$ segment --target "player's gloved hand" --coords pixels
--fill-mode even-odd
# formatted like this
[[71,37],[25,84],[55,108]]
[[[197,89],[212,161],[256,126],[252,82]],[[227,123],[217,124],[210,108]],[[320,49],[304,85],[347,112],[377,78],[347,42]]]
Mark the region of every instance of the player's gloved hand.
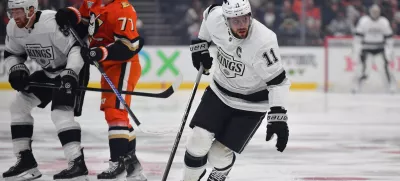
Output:
[[198,39],[196,40],[192,40],[190,47],[190,49],[192,53],[192,62],[194,67],[195,67],[198,71],[200,67],[200,63],[203,65],[204,69],[204,70],[203,74],[208,75],[209,75],[209,69],[211,68],[213,59],[210,55],[209,50],[208,50],[211,43],[208,42],[203,40]]
[[271,110],[268,114],[267,119],[268,123],[267,126],[267,130],[266,141],[270,141],[272,138],[275,133],[278,136],[277,141],[276,147],[278,151],[283,152],[286,147],[288,141],[289,133],[289,129],[287,124],[287,120],[288,118],[286,112],[287,112],[284,108],[280,107],[271,107]]
[[73,70],[69,69],[64,69],[60,74],[61,80],[61,84],[60,89],[64,91],[65,91],[66,94],[72,94],[76,89],[78,85],[78,75]]
[[82,47],[81,50],[81,55],[83,59],[85,62],[91,64],[92,66],[94,61],[99,62],[104,61],[108,55],[108,52],[106,48],[101,46],[102,47],[98,47],[90,48],[90,49],[86,47]]
[[9,83],[10,83],[12,88],[18,91],[23,91],[27,85],[28,81],[29,73],[30,75],[29,70],[24,63],[20,63],[11,67],[9,71]]
[[77,25],[80,21],[81,20],[81,16],[79,12],[80,11],[73,7],[66,7],[58,10],[55,16],[56,21],[58,25],[62,28],[64,28],[67,26],[73,26]]

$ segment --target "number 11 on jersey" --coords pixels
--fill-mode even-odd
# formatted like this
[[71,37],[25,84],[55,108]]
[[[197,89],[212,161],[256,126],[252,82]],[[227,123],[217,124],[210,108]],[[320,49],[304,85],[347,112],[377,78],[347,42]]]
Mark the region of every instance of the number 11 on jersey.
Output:
[[272,55],[273,59],[274,60],[271,60],[267,52],[264,52],[263,57],[264,58],[267,60],[267,65],[268,67],[273,65],[275,63],[279,61],[275,54],[273,49],[271,48],[269,53]]

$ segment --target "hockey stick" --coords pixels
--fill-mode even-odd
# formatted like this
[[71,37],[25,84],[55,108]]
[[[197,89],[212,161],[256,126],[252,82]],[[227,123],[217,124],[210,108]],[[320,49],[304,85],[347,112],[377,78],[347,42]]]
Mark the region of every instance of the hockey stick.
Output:
[[[146,131],[142,130],[140,126],[141,124],[130,108],[122,97],[120,93],[116,88],[105,72],[103,68],[101,66],[97,61],[93,61],[93,63],[97,68],[103,77],[109,85],[115,94],[117,98],[124,107],[128,112],[128,113],[131,117],[135,123],[141,131],[145,132]],[[77,40],[81,47],[87,47],[85,43],[81,40],[77,33],[72,27],[68,27],[69,31],[74,37]]]
[[[133,95],[138,96],[148,97],[159,98],[167,98],[177,91],[182,82],[183,77],[180,73],[175,81],[174,81],[172,85],[162,92],[158,93],[139,92],[125,91],[120,91],[121,94]],[[61,87],[57,85],[52,83],[28,82],[28,86],[35,87],[49,88],[56,89],[60,88]],[[113,93],[113,89],[105,89],[86,87],[79,87],[75,90],[82,91],[82,90],[86,91],[101,92],[106,92]]]
[[171,153],[165,170],[163,176],[162,181],[166,181],[174,158],[180,141],[186,122],[192,105],[201,77],[204,70],[204,67],[201,65],[198,72],[193,89],[188,103],[181,122],[180,129],[177,134]]

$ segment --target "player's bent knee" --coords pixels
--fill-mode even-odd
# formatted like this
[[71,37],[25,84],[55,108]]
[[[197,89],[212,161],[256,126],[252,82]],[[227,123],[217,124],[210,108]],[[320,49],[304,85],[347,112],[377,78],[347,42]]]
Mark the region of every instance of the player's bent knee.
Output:
[[40,100],[33,95],[34,94],[18,93],[10,105],[9,109],[11,114],[12,122],[28,122],[33,123],[33,119],[30,113],[33,108],[40,104]]
[[216,168],[221,169],[230,168],[233,164],[235,160],[235,155],[233,151],[219,142],[220,141],[214,141],[214,142],[211,147],[208,156],[208,161]]
[[189,139],[188,140],[186,147],[186,151],[184,161],[186,166],[193,168],[197,168],[202,167],[207,163],[207,154],[212,144],[214,138],[214,134],[202,128],[196,126],[196,127],[193,128],[193,132]]
[[106,108],[105,110],[104,108],[105,118],[109,126],[119,126],[128,127],[129,123],[129,120],[127,112],[124,110],[117,109],[113,108]]
[[204,156],[207,154],[210,149],[211,146],[214,138],[214,134],[202,128],[196,126],[196,127],[193,128],[193,132],[189,139],[188,140],[186,147],[187,148],[187,152],[193,156],[197,157]]
[[74,121],[74,114],[73,109],[69,110],[55,109],[51,112],[51,118],[55,126],[57,131],[59,132],[72,129],[80,129],[80,126],[78,122]]
[[58,135],[59,138],[62,145],[63,146],[70,143],[75,142],[80,142],[81,140],[81,129],[79,123],[74,120],[74,113],[72,108],[60,109],[60,107],[58,107],[51,112],[51,118],[56,128]]

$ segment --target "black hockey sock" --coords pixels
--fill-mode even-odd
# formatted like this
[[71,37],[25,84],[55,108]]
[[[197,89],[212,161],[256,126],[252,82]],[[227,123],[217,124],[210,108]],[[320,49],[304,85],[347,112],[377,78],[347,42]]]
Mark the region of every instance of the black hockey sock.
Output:
[[196,157],[191,155],[186,151],[185,153],[184,162],[186,166],[193,168],[198,168],[203,166],[206,165],[207,161],[207,155],[206,155],[202,157]]
[[110,153],[111,161],[114,162],[119,161],[117,160],[121,157],[125,157],[128,152],[129,140],[129,131],[128,127],[116,126],[114,127],[110,127],[109,130],[109,141]]
[[136,150],[136,136],[132,134],[134,130],[132,129],[134,128],[131,128],[129,129],[130,135],[129,139],[128,152],[132,152],[133,150],[133,154]]
[[31,141],[33,133],[33,125],[12,125],[11,127],[11,131],[12,139],[14,147],[14,150],[22,151],[27,150],[32,150],[31,143]]
[[116,162],[121,156],[125,156],[127,154],[128,148],[128,143],[129,143],[128,139],[124,138],[112,138],[114,139],[109,139],[110,153],[111,160],[112,162]]
[[58,134],[58,136],[62,145],[63,146],[69,143],[74,142],[81,142],[81,130],[79,129],[73,129],[69,130],[63,131]]
[[31,139],[33,134],[33,125],[12,125],[11,128],[11,133],[13,141],[15,139],[27,138]]

